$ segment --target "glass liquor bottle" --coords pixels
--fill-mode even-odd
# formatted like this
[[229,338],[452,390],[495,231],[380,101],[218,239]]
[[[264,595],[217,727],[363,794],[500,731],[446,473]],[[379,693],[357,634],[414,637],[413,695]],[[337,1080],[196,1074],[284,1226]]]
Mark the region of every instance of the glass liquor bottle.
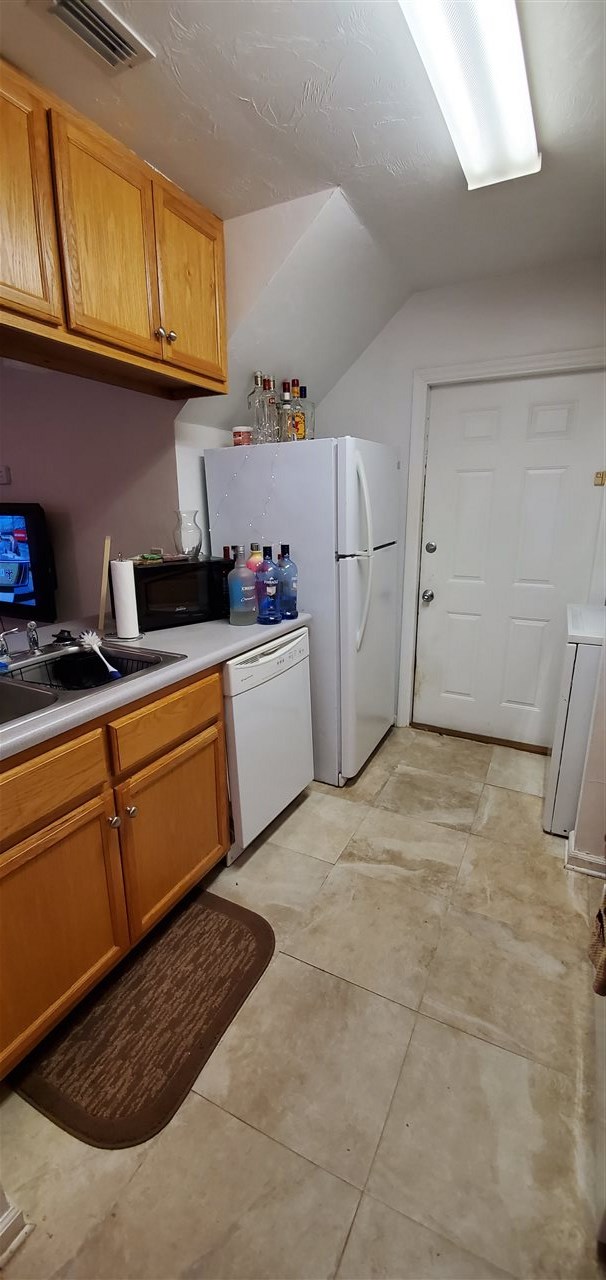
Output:
[[303,384],[300,388],[300,401],[305,417],[305,439],[315,439],[315,404],[311,400],[307,399],[307,388]]
[[249,417],[249,421],[254,434],[255,425],[257,420],[258,404],[262,397],[263,389],[263,375],[260,371],[254,372],[254,386],[248,394],[247,400]]
[[272,546],[266,545],[263,548],[263,560],[256,574],[257,598],[258,615],[257,622],[265,624],[279,623],[281,619],[279,604],[279,574],[278,567],[272,559]]
[[306,430],[305,413],[300,398],[299,380],[293,377],[292,382],[292,407],[294,428],[293,439],[302,440],[306,438]]
[[246,562],[248,568],[255,574],[263,558],[262,553],[260,548],[260,544],[256,542],[252,542],[250,548],[250,555]]
[[278,561],[279,577],[279,603],[281,618],[286,619],[296,619],[298,615],[297,597],[298,593],[298,567],[290,557],[290,549],[289,544],[281,544],[281,553]]
[[290,388],[290,383],[286,380],[282,385],[282,398],[279,405],[280,427],[280,439],[284,442],[295,440],[295,427]]
[[235,566],[228,575],[228,585],[230,608],[230,624],[235,625],[253,625],[257,619],[256,581],[254,573],[246,566],[244,546],[238,546],[237,551],[237,557]]
[[268,393],[265,398],[265,443],[275,443],[279,441],[280,435],[278,408],[275,386],[275,379],[270,377]]

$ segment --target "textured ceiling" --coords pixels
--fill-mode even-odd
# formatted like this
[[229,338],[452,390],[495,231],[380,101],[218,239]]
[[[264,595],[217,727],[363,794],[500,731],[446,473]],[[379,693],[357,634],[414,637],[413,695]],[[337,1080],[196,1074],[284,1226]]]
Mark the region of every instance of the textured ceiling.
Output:
[[105,127],[226,218],[333,186],[340,186],[363,223],[389,255],[404,299],[412,290],[600,252],[603,240],[604,76],[604,6],[601,0],[522,0],[520,13],[543,169],[538,175],[469,193],[445,126],[396,0],[363,3],[329,0],[113,0],[112,5],[157,52],[156,61],[112,77],[53,20],[43,19],[23,0],[1,0],[0,41],[4,55]]

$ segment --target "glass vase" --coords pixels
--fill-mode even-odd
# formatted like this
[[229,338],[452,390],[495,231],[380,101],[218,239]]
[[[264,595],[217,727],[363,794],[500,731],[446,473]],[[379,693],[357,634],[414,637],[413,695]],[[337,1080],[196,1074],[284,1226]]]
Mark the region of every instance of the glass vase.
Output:
[[186,555],[189,560],[198,560],[202,541],[202,533],[196,518],[199,510],[194,510],[181,510],[177,512],[178,519],[174,532],[174,541],[177,552]]

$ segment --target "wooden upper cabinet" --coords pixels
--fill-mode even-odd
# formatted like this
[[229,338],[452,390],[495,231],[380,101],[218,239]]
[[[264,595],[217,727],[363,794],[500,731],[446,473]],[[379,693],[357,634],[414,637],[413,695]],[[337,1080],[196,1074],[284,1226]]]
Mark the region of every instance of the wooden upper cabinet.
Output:
[[223,225],[221,221],[188,197],[159,180],[153,182],[158,269],[162,323],[168,337],[164,342],[164,359],[179,367],[220,380],[227,377],[227,361],[224,305],[225,283]]
[[0,136],[2,175],[0,190],[0,302],[11,310],[54,324],[62,323],[62,301],[60,271],[56,234],[47,119],[43,101],[24,84],[21,77],[2,64],[0,71]]
[[64,272],[68,325],[73,331],[147,355],[162,358],[162,344],[157,332],[160,322],[155,251],[152,182],[146,166],[119,144],[76,118],[53,109],[50,114],[60,237]]

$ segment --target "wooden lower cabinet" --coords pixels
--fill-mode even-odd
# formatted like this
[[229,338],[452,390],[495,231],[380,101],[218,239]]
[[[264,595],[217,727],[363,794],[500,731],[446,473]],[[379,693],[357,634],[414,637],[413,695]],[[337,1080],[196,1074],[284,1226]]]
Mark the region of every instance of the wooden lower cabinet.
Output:
[[223,856],[228,844],[226,779],[223,726],[220,721],[164,755],[116,787],[117,808],[121,819],[121,844],[130,930],[133,941],[146,933],[187,890],[191,887]]
[[12,1068],[72,1006],[110,970],[129,945],[118,833],[109,823],[115,813],[112,792],[106,791],[7,851],[0,860],[0,1076]]

